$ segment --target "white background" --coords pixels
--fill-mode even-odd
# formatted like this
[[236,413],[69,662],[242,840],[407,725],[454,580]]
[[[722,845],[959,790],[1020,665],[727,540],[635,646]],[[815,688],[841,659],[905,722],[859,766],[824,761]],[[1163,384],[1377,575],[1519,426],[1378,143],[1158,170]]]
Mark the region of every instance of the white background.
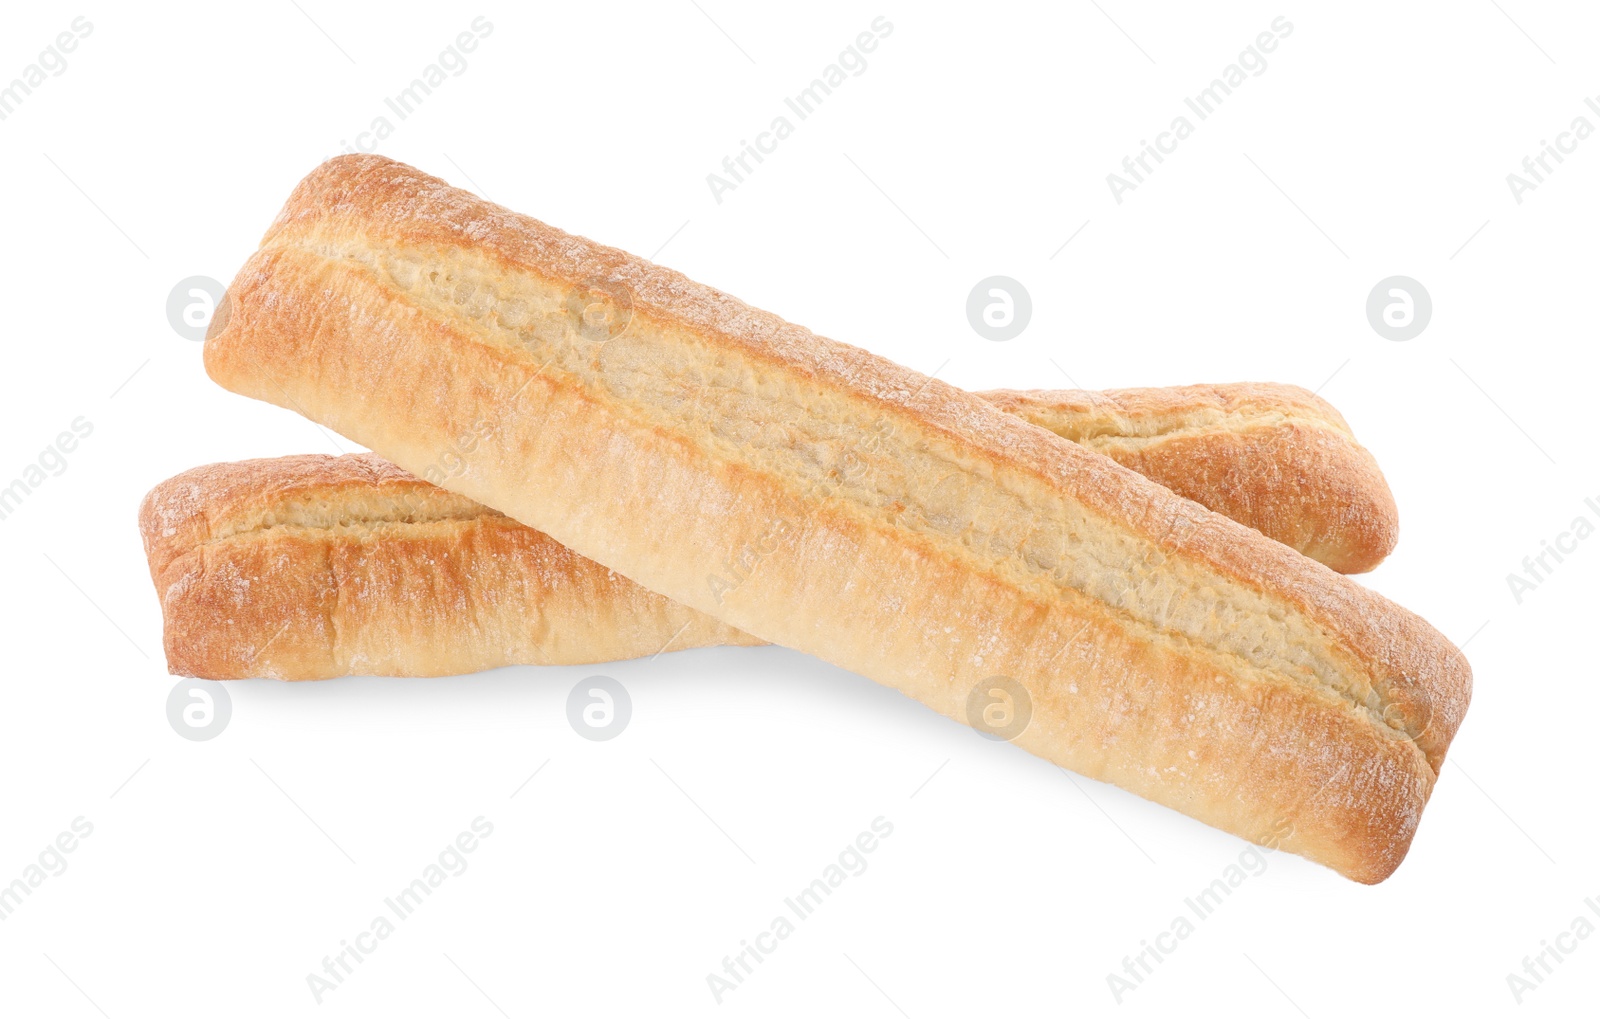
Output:
[[[94,431],[0,528],[6,567],[0,883],[10,882],[80,815],[94,831],[0,928],[0,1011],[12,1015],[573,1014],[1132,1015],[1571,1014],[1600,996],[1600,937],[1589,938],[1518,1008],[1505,978],[1600,899],[1593,786],[1600,539],[1587,542],[1518,605],[1505,578],[1600,497],[1594,438],[1597,137],[1516,203],[1505,177],[1579,115],[1600,91],[1596,12],[1576,3],[1286,5],[979,4],[960,12],[910,4],[381,4],[272,0],[250,5],[8,5],[0,38],[0,81],[18,73],[81,13],[93,32],[0,126],[0,267],[8,292],[0,484],[10,482],[79,415]],[[299,178],[348,143],[480,13],[494,31],[380,150],[558,226],[656,259],[800,323],[967,387],[1091,387],[1273,380],[1322,389],[1384,466],[1403,513],[1400,548],[1366,583],[1468,644],[1476,696],[1406,863],[1372,889],[1278,853],[1119,1005],[1105,979],[1240,855],[1244,842],[989,741],[872,682],[783,649],[700,650],[596,668],[520,668],[455,680],[232,684],[233,723],[212,742],[185,741],[168,726],[159,616],[134,524],[138,500],[155,482],[205,461],[354,448],[287,412],[223,392],[165,318],[168,291],[191,274],[230,280]],[[717,204],[704,179],[882,14],[894,33],[749,179]],[[880,815],[894,835],[719,1007],[705,980]],[[305,981],[479,815],[494,835],[319,1007]],[[1117,205],[1105,180],[1281,14],[1294,32],[1146,182]],[[567,691],[597,670],[625,683],[635,707],[628,731],[606,744],[579,739],[564,717]],[[1411,342],[1386,341],[1365,320],[1368,290],[1394,273],[1417,278],[1433,296],[1433,321]],[[975,281],[1012,275],[1033,295],[1032,324],[1006,344],[979,339],[963,314]]]

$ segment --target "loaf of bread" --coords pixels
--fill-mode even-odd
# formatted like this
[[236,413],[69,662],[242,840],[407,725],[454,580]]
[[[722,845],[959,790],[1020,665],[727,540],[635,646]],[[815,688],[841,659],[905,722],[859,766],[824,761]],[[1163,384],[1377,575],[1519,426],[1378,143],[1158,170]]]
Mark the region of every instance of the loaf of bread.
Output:
[[1470,669],[1456,648],[1419,618],[1292,549],[970,394],[791,324],[647,261],[553,229],[380,156],[333,158],[303,181],[234,282],[204,346],[207,371],[224,387],[299,411],[421,476],[445,456],[461,465],[444,483],[652,590],[762,639],[807,652],[896,688],[956,720],[999,688],[1027,718],[1013,742],[1062,766],[1113,783],[1243,837],[1276,843],[1366,883],[1384,879],[1404,857],[1470,695]]

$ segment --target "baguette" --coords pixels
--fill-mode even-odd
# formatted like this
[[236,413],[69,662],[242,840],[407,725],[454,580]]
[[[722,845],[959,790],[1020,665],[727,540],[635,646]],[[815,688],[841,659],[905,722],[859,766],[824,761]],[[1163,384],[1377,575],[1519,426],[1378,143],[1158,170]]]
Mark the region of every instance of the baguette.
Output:
[[1470,695],[1470,669],[1455,647],[1419,618],[1289,548],[970,394],[788,323],[644,260],[550,228],[380,156],[333,158],[301,183],[233,284],[205,342],[206,370],[226,388],[300,411],[420,476],[446,452],[462,461],[446,487],[504,513],[648,588],[759,638],[802,650],[896,688],[957,720],[983,691],[1007,686],[1032,712],[1013,742],[1059,765],[1118,785],[1247,839],[1268,840],[1366,883],[1385,879],[1404,857]]

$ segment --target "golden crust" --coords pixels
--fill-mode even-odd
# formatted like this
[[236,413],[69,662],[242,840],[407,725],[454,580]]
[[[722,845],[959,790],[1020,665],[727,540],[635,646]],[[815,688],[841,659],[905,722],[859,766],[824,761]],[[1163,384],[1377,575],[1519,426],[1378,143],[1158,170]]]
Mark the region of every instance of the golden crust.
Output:
[[140,527],[165,620],[164,644],[171,672],[213,679],[260,677],[300,680],[352,675],[444,676],[516,664],[574,664],[623,659],[706,645],[761,643],[700,613],[645,590],[539,533],[476,503],[426,483],[371,453],[337,457],[313,455],[210,465],[182,473],[151,490],[140,508]]
[[1342,573],[1364,573],[1376,568],[1398,541],[1398,513],[1391,492],[1373,456],[1357,442],[1334,407],[1300,387],[1264,383],[1104,391],[993,391],[978,394],[1005,410],[1103,454],[1177,492],[1259,531]]
[[205,349],[207,371],[227,388],[299,410],[422,476],[466,434],[482,434],[445,486],[493,507],[659,592],[759,637],[815,654],[897,688],[952,717],[963,718],[970,690],[998,675],[1015,679],[1032,697],[1032,722],[1016,742],[1063,766],[1110,781],[1246,838],[1290,829],[1280,844],[1360,881],[1382,881],[1402,859],[1469,697],[1470,670],[1457,650],[1419,618],[1259,533],[1186,500],[1103,456],[1008,415],[980,399],[859,350],[826,340],[677,274],[502,209],[382,157],[345,156],[327,162],[298,186],[260,251],[243,267]]

